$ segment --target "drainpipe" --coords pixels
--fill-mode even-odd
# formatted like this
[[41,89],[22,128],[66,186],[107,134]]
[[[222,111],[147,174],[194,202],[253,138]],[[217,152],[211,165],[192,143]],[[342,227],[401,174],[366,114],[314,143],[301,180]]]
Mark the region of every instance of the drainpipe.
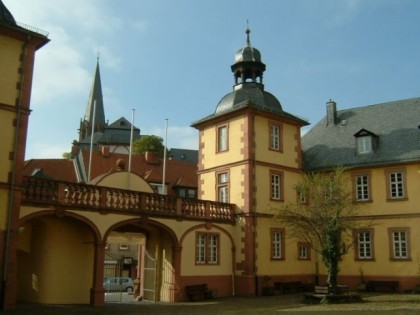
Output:
[[7,218],[6,235],[6,239],[4,251],[3,273],[2,286],[2,302],[4,305],[5,291],[8,276],[9,250],[10,247],[11,233],[15,231],[12,226],[13,222],[14,206],[14,193],[16,182],[16,165],[18,156],[17,152],[19,147],[18,144],[20,132],[20,125],[22,101],[22,92],[24,79],[25,65],[27,45],[31,38],[30,33],[27,37],[22,47],[22,55],[21,72],[18,99],[17,109],[16,126],[14,138],[14,147],[11,180],[10,187],[8,211]]

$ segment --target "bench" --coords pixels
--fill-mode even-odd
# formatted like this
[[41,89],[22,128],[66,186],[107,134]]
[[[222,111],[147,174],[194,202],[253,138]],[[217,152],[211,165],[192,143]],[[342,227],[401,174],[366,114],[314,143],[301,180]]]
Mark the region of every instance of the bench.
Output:
[[275,291],[281,291],[282,293],[293,292],[291,291],[298,292],[303,291],[303,285],[301,281],[290,281],[286,282],[274,282],[274,287]]
[[394,281],[374,280],[370,280],[372,281],[368,281],[366,285],[366,291],[369,292],[375,292],[379,289],[381,291],[389,291],[396,292],[396,290],[399,285],[398,281]]
[[189,285],[185,287],[185,290],[188,297],[190,301],[194,301],[208,299],[212,297],[212,292],[208,289],[207,284],[199,284],[195,285]]

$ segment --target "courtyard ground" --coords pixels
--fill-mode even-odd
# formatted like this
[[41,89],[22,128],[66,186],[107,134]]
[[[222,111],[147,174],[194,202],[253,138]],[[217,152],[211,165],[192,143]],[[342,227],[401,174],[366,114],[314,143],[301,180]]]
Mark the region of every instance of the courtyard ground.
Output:
[[2,311],[3,314],[14,315],[119,315],[186,315],[192,314],[207,315],[223,315],[270,314],[290,314],[294,315],[305,314],[326,314],[330,315],[361,314],[420,314],[420,295],[410,294],[363,294],[364,302],[355,304],[317,305],[302,304],[303,294],[288,294],[267,297],[252,297],[246,298],[240,297],[222,298],[198,302],[172,303],[164,303],[142,302],[118,304],[108,304],[102,307],[96,307],[76,305],[41,305],[19,304],[15,310]]

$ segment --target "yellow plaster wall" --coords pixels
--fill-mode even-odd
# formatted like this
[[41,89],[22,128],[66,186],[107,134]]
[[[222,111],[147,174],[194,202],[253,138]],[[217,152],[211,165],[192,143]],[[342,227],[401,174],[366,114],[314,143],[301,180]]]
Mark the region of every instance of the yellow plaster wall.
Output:
[[[420,205],[420,164],[414,164],[412,165],[404,165],[400,167],[378,168],[370,170],[371,176],[372,202],[364,204],[359,212],[366,214],[371,214],[375,215],[382,214],[387,214],[392,215],[404,213],[418,213],[420,209],[417,205]],[[389,169],[400,169],[403,168],[406,170],[407,188],[408,201],[388,201],[386,192],[387,190],[385,171]]]
[[0,71],[0,103],[1,103],[13,106],[15,105],[15,101],[17,97],[17,92],[16,83],[20,81],[19,79],[20,77],[18,71],[20,64],[19,57],[21,53],[22,49],[22,44],[20,41],[7,37],[0,35],[0,48],[1,46],[0,55],[1,64]]
[[30,222],[31,227],[26,226],[18,241],[18,299],[29,302],[54,304],[61,303],[71,304],[78,303],[89,303],[93,274],[93,236],[90,230],[80,222],[67,219],[59,219],[52,217],[45,217]]
[[153,190],[149,184],[142,178],[136,174],[131,173],[124,171],[112,173],[98,180],[94,180],[95,184],[99,186],[109,187],[121,189],[125,189],[138,191],[145,192],[153,193]]
[[[287,233],[287,228],[279,221],[275,219],[259,219],[257,227],[258,242],[257,251],[257,265],[258,275],[262,276],[266,275],[285,276],[313,274],[315,271],[315,255],[313,251],[311,253],[311,260],[298,260],[298,241],[304,241],[302,240],[297,240],[289,235]],[[270,228],[285,228],[285,260],[271,260],[271,237]]]
[[[215,275],[230,275],[233,273],[232,268],[232,245],[231,241],[226,234],[217,229],[209,229],[201,228],[189,232],[181,244],[183,249],[181,259],[183,263],[181,267],[181,276]],[[220,264],[214,265],[195,265],[195,240],[197,232],[210,233],[217,233],[219,236],[219,256]]]
[[201,133],[201,137],[200,141],[206,145],[201,150],[203,158],[201,161],[205,169],[211,168],[243,160],[243,153],[244,143],[242,137],[242,129],[245,119],[243,116],[225,122],[228,126],[228,150],[223,152],[217,152],[216,148],[217,140],[217,128],[225,123],[223,123],[204,129]]
[[[403,276],[420,277],[420,249],[418,245],[420,242],[420,217],[414,218],[398,218],[377,220],[373,222],[374,236],[374,255],[375,259],[372,261],[361,261],[355,259],[355,248],[352,248],[343,258],[342,262],[340,263],[341,273],[348,275],[360,275],[360,270],[363,270],[364,276]],[[392,255],[388,228],[408,228],[410,235],[409,243],[411,259],[407,260],[396,260],[390,259]]]
[[[295,203],[297,199],[296,191],[294,187],[301,179],[301,173],[284,170],[283,168],[279,167],[280,168],[261,166],[257,166],[257,173],[255,177],[256,183],[256,200],[257,200],[256,204],[258,212],[275,213],[287,202]],[[284,201],[270,200],[271,194],[271,185],[270,170],[273,170],[283,172],[283,187]]]
[[299,131],[297,127],[280,121],[282,128],[281,139],[283,151],[280,152],[269,149],[270,134],[269,133],[269,122],[273,120],[258,116],[255,119],[255,141],[256,145],[255,150],[255,156],[257,161],[263,161],[267,163],[279,164],[285,166],[294,168],[298,166],[297,160],[298,156],[297,147],[298,149],[298,143],[297,136]]

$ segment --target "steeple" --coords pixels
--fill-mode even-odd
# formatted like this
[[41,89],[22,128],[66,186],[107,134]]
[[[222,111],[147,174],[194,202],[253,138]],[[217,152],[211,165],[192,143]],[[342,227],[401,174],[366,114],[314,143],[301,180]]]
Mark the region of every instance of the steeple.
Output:
[[[93,80],[89,96],[85,115],[81,121],[80,124],[79,141],[91,136],[93,120],[95,122],[94,132],[103,132],[106,125],[105,118],[103,99],[101,81],[99,65],[99,57],[98,55],[94,79]],[[96,100],[96,109],[93,108]],[[95,119],[93,119],[94,111],[95,113]]]

